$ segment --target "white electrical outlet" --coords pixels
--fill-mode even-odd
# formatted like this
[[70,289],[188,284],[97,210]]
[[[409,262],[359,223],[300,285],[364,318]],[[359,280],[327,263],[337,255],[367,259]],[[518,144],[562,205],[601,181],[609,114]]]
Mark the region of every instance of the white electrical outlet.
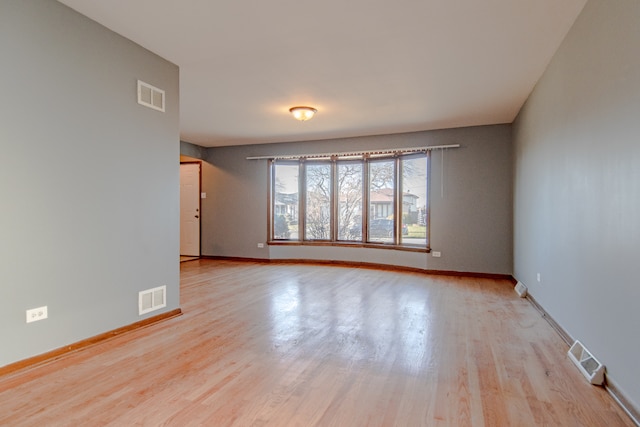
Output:
[[264,243],[258,243],[257,246],[259,248],[264,248]]
[[48,313],[47,306],[42,306],[42,307],[26,310],[26,323],[29,323],[41,320],[49,318],[48,317]]
[[541,282],[541,274],[539,273],[537,273],[537,282]]
[[432,256],[435,257],[441,257],[441,252],[439,251],[432,251]]

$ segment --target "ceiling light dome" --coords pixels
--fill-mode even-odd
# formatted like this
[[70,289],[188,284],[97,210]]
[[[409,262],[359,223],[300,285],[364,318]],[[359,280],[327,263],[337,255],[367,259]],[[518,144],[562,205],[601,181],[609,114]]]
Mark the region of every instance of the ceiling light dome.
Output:
[[297,120],[304,121],[311,119],[317,111],[317,110],[311,107],[303,106],[297,106],[289,109],[291,113]]

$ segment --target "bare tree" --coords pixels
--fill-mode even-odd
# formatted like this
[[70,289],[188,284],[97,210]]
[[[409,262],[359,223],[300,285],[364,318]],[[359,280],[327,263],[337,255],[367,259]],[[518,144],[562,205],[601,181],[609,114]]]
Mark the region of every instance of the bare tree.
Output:
[[389,188],[393,188],[395,180],[395,160],[383,160],[381,161],[372,161],[369,165],[369,185],[372,190],[377,190]]

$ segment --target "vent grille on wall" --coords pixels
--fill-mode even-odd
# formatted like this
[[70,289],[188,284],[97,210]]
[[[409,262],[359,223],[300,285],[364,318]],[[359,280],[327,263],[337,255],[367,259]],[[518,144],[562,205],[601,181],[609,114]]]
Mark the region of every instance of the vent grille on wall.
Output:
[[163,112],[165,111],[165,91],[162,90],[144,82],[138,80],[137,90],[138,98],[138,103],[145,106]]
[[166,306],[166,286],[159,287],[146,290],[139,292],[139,316],[155,310],[162,308]]

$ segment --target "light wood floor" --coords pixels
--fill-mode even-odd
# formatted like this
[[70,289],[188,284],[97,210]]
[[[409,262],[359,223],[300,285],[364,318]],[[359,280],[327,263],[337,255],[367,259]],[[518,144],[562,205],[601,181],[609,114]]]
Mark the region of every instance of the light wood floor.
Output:
[[633,426],[603,389],[589,385],[566,357],[567,346],[526,300],[519,299],[508,282],[485,279],[459,278],[342,267],[198,260],[180,264],[183,316],[109,340],[49,364],[0,379],[0,426],[200,426],[584,426]]

